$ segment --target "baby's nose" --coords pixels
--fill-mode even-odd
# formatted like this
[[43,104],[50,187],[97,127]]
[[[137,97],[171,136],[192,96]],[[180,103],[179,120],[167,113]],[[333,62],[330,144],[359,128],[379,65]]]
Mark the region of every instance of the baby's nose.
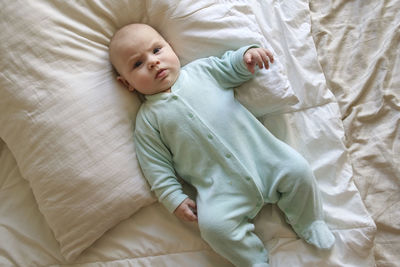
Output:
[[153,57],[149,59],[148,65],[149,69],[151,69],[155,67],[156,65],[160,64],[160,62],[158,58],[154,57]]

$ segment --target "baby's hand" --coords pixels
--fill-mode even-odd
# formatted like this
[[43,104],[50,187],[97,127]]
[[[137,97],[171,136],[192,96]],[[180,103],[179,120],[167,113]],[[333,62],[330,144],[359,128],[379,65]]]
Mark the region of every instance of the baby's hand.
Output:
[[254,74],[254,69],[256,64],[258,65],[260,69],[262,69],[264,65],[267,70],[269,67],[269,62],[273,63],[274,59],[272,54],[269,50],[262,48],[251,48],[246,51],[246,52],[243,57],[243,58],[248,70],[253,74]]
[[197,212],[196,203],[192,200],[190,198],[186,198],[176,209],[174,212],[175,215],[182,220],[186,221],[191,222],[197,221]]

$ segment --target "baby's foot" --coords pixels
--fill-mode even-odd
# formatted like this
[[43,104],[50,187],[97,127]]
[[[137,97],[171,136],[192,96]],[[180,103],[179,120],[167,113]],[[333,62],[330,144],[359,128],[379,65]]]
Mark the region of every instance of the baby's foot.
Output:
[[335,238],[334,236],[324,221],[314,221],[307,229],[303,230],[301,235],[304,240],[320,249],[324,250],[328,250],[332,248],[335,242]]

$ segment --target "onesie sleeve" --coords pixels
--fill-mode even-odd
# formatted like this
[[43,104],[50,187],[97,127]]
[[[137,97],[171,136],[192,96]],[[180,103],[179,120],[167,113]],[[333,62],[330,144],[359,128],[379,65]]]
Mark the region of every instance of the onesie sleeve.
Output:
[[177,179],[173,166],[171,153],[162,141],[159,132],[147,121],[143,117],[137,116],[134,138],[137,156],[140,166],[146,178],[151,185],[151,189],[156,195],[158,199],[167,209],[171,214],[188,196],[182,192],[182,186]]
[[240,48],[235,51],[229,51],[225,52],[221,58],[215,57],[209,57],[207,60],[208,67],[206,68],[211,76],[224,88],[234,88],[240,85],[244,82],[247,81],[253,77],[253,75],[247,68],[244,62],[243,57],[246,51],[251,48],[255,48],[260,47],[257,45],[251,45]]

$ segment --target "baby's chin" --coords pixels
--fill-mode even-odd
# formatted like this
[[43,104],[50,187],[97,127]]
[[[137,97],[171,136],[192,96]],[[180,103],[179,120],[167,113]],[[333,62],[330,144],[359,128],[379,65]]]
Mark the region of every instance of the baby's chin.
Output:
[[150,90],[143,90],[137,89],[136,91],[144,95],[154,95],[160,93],[166,93],[171,92],[171,88],[170,87],[166,89]]

